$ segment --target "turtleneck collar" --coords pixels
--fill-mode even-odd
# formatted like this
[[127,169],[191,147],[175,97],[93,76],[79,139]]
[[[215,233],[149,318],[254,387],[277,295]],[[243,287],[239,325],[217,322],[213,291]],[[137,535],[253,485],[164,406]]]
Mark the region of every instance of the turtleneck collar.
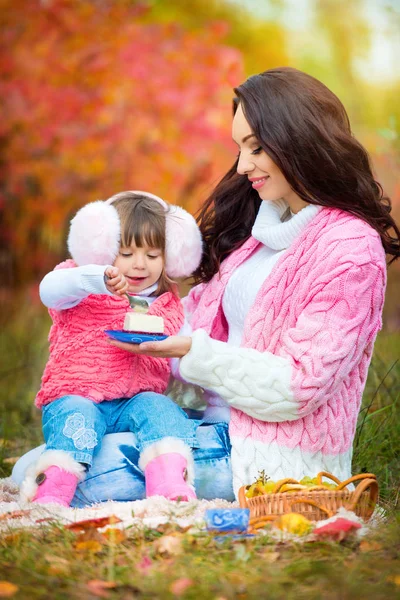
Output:
[[254,224],[252,230],[252,236],[265,245],[277,251],[287,249],[304,228],[316,215],[323,207],[309,204],[297,213],[292,215],[289,220],[282,222],[282,217],[288,210],[288,205],[284,199],[273,201],[262,201]]

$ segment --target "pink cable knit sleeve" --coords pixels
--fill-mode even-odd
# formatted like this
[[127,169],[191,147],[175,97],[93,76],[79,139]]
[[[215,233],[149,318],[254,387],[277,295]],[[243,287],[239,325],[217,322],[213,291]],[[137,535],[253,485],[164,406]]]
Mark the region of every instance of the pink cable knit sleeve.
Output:
[[292,365],[292,393],[298,404],[299,418],[312,413],[329,398],[333,396],[338,387],[347,386],[361,387],[360,380],[366,378],[358,370],[357,365],[362,371],[367,370],[372,352],[373,343],[380,328],[386,277],[383,265],[367,263],[361,265],[353,265],[325,284],[316,294],[300,314],[295,327],[289,328],[284,334],[279,354],[288,358]]
[[[358,220],[352,228],[335,227],[328,236],[316,236],[314,243],[298,244],[283,260],[278,270],[267,280],[256,301],[256,308],[248,317],[241,348],[232,347],[207,335],[207,325],[201,329],[195,328],[190,352],[180,361],[180,373],[185,379],[219,395],[232,406],[257,419],[270,422],[294,421],[311,414],[329,402],[335,411],[343,403],[344,413],[357,411],[363,388],[375,338],[380,328],[386,278],[386,270],[383,249],[378,235],[370,230],[367,225]],[[315,254],[320,256],[320,260],[312,260]]]

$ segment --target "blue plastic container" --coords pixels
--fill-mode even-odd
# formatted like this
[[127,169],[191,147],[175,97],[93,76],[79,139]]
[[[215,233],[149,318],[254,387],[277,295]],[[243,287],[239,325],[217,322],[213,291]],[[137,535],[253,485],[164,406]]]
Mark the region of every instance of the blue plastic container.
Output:
[[250,510],[241,508],[232,508],[228,509],[207,509],[205,512],[206,529],[214,532],[230,532],[239,533],[247,531],[250,517]]

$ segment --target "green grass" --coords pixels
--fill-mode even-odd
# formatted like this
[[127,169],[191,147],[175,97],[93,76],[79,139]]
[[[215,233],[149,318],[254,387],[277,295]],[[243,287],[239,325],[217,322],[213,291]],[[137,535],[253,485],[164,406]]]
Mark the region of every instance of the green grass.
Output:
[[[172,592],[174,583],[182,577],[192,580],[180,597],[187,599],[229,599],[259,598],[351,600],[362,598],[375,600],[400,597],[400,574],[398,569],[400,550],[400,508],[398,483],[400,479],[400,363],[395,362],[400,356],[400,335],[382,333],[378,337],[365,391],[356,434],[353,461],[353,472],[369,471],[377,475],[381,492],[381,503],[387,510],[387,522],[368,537],[367,544],[346,541],[342,543],[278,543],[268,535],[244,540],[219,542],[207,533],[193,534],[175,531],[172,524],[169,531],[139,531],[133,528],[127,531],[125,540],[115,543],[111,540],[102,540],[97,550],[77,550],[77,535],[56,524],[44,525],[33,531],[11,529],[0,538],[0,578],[19,586],[14,598],[86,599],[99,597],[87,588],[90,580],[114,581],[115,587],[103,591],[104,597],[124,600],[134,598],[176,598],[180,594]],[[15,303],[17,307],[4,323],[3,362],[1,369],[0,429],[0,477],[8,476],[12,467],[7,458],[20,455],[41,440],[40,412],[33,408],[33,401],[47,356],[47,338],[49,320],[41,307],[32,305],[22,298]],[[182,552],[175,556],[162,555],[157,550],[157,543],[162,536],[172,534],[180,539]],[[140,567],[144,557],[148,557],[151,566],[146,570]]]
[[[129,530],[125,540],[115,543],[111,540],[98,545],[97,551],[80,551],[76,535],[58,525],[48,526],[32,533],[26,530],[4,536],[0,542],[0,578],[16,584],[20,588],[16,598],[76,599],[91,598],[87,585],[92,580],[113,581],[116,587],[107,591],[108,598],[174,598],[173,583],[182,578],[189,578],[191,582],[181,597],[189,599],[283,598],[287,600],[309,599],[352,600],[359,598],[383,599],[399,597],[400,587],[395,575],[400,555],[400,520],[386,524],[384,532],[378,531],[359,546],[359,542],[349,541],[339,544],[332,542],[287,543],[277,542],[267,534],[253,539],[220,542],[208,533],[191,534],[173,530],[173,526],[165,532]],[[178,555],[161,554],[158,548],[159,539],[164,535],[172,535],[179,540]],[[145,556],[148,563],[147,570],[140,566]]]

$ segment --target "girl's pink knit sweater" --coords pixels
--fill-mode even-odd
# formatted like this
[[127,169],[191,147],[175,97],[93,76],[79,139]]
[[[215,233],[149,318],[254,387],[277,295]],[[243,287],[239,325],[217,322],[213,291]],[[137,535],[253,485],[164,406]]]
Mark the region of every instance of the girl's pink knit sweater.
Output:
[[[110,345],[104,329],[122,329],[125,315],[129,307],[127,299],[114,296],[91,294],[74,307],[60,311],[49,309],[53,322],[49,335],[50,355],[42,379],[41,387],[35,401],[36,406],[41,407],[65,395],[72,394],[80,395],[90,399],[95,403],[121,398],[130,398],[143,391],[165,392],[169,380],[170,370],[168,359],[155,358],[135,355]],[[167,335],[175,335],[180,329],[184,320],[183,308],[179,297],[173,293],[164,293],[150,305],[149,314],[164,317],[164,330]],[[72,260],[67,260],[55,268],[71,268],[76,266]]]
[[299,478],[327,469],[342,479],[350,476],[352,447],[361,399],[375,338],[380,328],[386,280],[385,256],[379,235],[365,222],[338,209],[322,209],[283,254],[262,286],[246,319],[241,348],[233,348],[221,342],[227,341],[227,329],[222,307],[222,298],[228,281],[235,269],[260,247],[260,243],[252,237],[239,249],[224,261],[218,274],[208,283],[193,288],[185,304],[193,330],[192,349],[180,362],[180,373],[185,379],[219,395],[231,405],[230,435],[232,444],[232,461],[234,488],[250,483],[262,468],[274,479],[287,476]]

